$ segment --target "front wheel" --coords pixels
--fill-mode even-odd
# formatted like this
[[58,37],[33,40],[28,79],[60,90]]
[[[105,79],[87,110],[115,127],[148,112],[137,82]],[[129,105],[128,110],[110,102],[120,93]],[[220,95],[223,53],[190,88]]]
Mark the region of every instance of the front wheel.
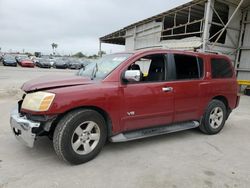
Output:
[[80,109],[82,110],[77,110],[70,112],[63,117],[55,129],[53,137],[53,142],[54,148],[57,154],[60,158],[73,164],[79,164],[84,163],[94,158],[100,152],[106,141],[107,135],[106,127],[105,122],[102,116],[98,112],[91,110],[86,110]]
[[200,129],[203,133],[208,134],[216,134],[220,132],[224,126],[227,116],[227,112],[225,104],[222,101],[218,100],[212,100],[209,104],[201,122]]

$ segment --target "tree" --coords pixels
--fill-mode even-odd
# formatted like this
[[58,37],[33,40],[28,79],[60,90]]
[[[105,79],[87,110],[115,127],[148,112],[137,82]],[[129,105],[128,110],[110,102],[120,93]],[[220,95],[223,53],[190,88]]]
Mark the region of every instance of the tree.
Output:
[[53,53],[55,56],[55,50],[58,46],[58,44],[54,43],[52,43],[51,45],[52,47]]
[[88,56],[89,59],[97,59],[99,56],[95,54]]
[[81,52],[79,52],[73,55],[74,57],[83,58],[87,56],[85,55]]

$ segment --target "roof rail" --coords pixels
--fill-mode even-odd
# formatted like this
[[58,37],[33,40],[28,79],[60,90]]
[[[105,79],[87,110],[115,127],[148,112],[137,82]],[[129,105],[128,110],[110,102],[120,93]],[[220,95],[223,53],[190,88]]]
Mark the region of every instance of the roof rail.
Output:
[[217,51],[209,50],[207,50],[203,51],[202,49],[198,49],[197,52],[202,52],[209,53],[213,54],[222,55],[222,53]]
[[148,49],[154,49],[163,48],[163,46],[161,45],[156,45],[154,46],[149,46],[140,48],[136,48],[135,50],[139,50]]

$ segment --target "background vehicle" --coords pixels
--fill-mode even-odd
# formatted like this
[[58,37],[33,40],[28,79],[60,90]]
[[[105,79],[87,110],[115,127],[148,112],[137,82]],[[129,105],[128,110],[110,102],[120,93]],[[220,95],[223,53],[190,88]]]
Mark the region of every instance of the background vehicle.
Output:
[[71,58],[69,59],[68,68],[71,69],[81,69],[83,65],[81,64],[81,60],[75,58]]
[[35,63],[37,67],[44,68],[51,68],[51,64],[49,59],[39,58],[36,63]]
[[64,59],[63,59],[59,58],[61,59],[56,59],[54,62],[53,67],[59,69],[67,69],[68,67],[68,60]]
[[15,58],[18,64],[20,65],[20,62],[25,59],[29,59],[30,58],[26,55],[17,55]]
[[34,68],[35,66],[34,62],[32,60],[28,59],[23,59],[19,60],[19,65],[23,67],[27,67]]
[[4,56],[2,61],[4,66],[15,66],[16,68],[17,64],[16,59],[14,57],[10,55],[6,55]]
[[55,64],[56,59],[53,58],[49,58],[49,60],[51,67],[54,67],[54,62]]
[[3,58],[4,55],[2,54],[0,54],[0,62],[2,62]]
[[19,103],[19,107],[11,114],[11,125],[14,135],[28,146],[33,147],[35,138],[46,135],[52,138],[55,151],[60,158],[74,164],[84,163],[94,158],[101,150],[108,138],[112,142],[122,142],[175,132],[199,127],[202,132],[210,135],[220,133],[229,115],[239,104],[238,87],[233,67],[229,59],[221,55],[155,49],[149,50],[137,51],[133,53],[121,53],[108,55],[80,70],[78,76],[66,77],[65,76],[48,78],[42,78],[27,82],[22,86],[22,90],[27,93]]

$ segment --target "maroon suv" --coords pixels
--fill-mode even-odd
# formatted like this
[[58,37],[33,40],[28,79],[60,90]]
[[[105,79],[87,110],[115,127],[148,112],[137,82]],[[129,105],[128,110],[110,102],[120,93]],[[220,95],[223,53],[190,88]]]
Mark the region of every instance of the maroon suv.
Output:
[[22,100],[18,101],[18,108],[11,113],[11,126],[16,138],[32,148],[36,138],[45,135],[53,139],[54,149],[60,158],[74,164],[84,163],[94,158],[101,150],[108,138],[112,142],[122,142],[199,127],[202,132],[208,134],[215,134],[221,131],[231,111],[237,107],[239,102],[238,87],[233,67],[230,61],[227,57],[220,55],[158,49],[138,51],[131,53],[119,53],[105,56],[95,63],[89,64],[85,69],[80,70],[77,76],[45,77],[27,82],[21,87],[25,93]]

